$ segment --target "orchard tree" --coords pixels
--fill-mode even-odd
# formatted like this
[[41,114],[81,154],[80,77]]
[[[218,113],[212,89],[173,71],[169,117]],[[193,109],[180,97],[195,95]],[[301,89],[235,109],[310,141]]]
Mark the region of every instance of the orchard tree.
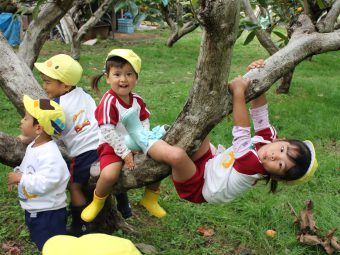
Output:
[[[203,30],[201,44],[191,91],[185,105],[163,139],[170,144],[182,147],[190,154],[197,150],[201,142],[206,136],[223,118],[232,112],[232,96],[229,92],[227,86],[233,47],[237,37],[239,24],[240,2],[229,0],[201,0],[198,15]],[[336,51],[340,49],[340,29],[327,33],[321,33],[316,30],[316,26],[308,15],[301,14],[292,30],[291,38],[286,46],[276,52],[266,60],[266,66],[260,70],[253,70],[244,75],[253,80],[252,85],[246,90],[246,100],[248,101],[255,98],[270,88],[272,84],[308,57],[330,51]],[[0,83],[6,94],[22,114],[23,108],[20,100],[25,93],[35,98],[41,95],[37,93],[40,87],[35,80],[29,67],[13,51],[1,35],[0,40],[0,68]],[[171,172],[169,166],[158,163],[143,155],[139,155],[135,157],[136,169],[132,172],[124,168],[118,182],[113,188],[112,194],[134,188],[138,188],[158,181],[168,176]],[[0,161],[10,166],[18,165],[23,155],[24,147],[15,138],[0,132]],[[112,207],[109,200],[104,209],[96,220],[96,225],[99,231],[111,232],[116,225],[112,220]],[[12,79],[14,69],[16,80]],[[15,102],[14,98],[18,98]],[[89,186],[93,186],[93,182]]]

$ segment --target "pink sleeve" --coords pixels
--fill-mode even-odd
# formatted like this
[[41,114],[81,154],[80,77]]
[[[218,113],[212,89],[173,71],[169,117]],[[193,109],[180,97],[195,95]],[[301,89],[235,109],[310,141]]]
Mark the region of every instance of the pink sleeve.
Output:
[[268,104],[266,104],[262,106],[257,108],[251,109],[250,110],[251,115],[253,122],[255,132],[270,127],[268,111]]
[[235,154],[235,158],[241,157],[243,155],[248,151],[251,145],[251,136],[250,127],[246,127],[234,126],[232,131],[233,137],[233,150]]

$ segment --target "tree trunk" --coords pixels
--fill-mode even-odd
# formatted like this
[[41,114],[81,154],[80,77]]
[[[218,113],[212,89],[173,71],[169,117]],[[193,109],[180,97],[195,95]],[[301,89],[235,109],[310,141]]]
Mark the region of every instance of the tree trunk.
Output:
[[36,18],[30,24],[26,32],[23,40],[19,47],[18,54],[31,69],[33,68],[33,65],[37,58],[44,43],[47,39],[51,30],[59,21],[71,7],[74,1],[75,0],[61,0],[49,2],[41,6],[41,10]]
[[276,90],[276,93],[279,94],[288,94],[289,92],[290,86],[293,78],[294,70],[293,68],[293,70],[289,72],[282,78],[279,86]]

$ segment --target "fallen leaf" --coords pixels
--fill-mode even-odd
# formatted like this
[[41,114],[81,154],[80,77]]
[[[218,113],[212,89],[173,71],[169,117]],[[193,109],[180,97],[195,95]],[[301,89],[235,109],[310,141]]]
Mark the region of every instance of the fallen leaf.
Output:
[[312,210],[314,206],[312,201],[311,200],[307,200],[306,203],[306,209],[303,210],[300,214],[300,227],[301,231],[306,232],[310,231],[314,233],[316,233],[318,229],[314,220]]
[[210,228],[206,228],[201,226],[201,227],[198,228],[197,231],[199,234],[205,237],[209,237],[214,235],[215,233],[214,229]]
[[301,234],[299,238],[299,240],[300,242],[308,245],[313,245],[311,246],[321,244],[322,240],[321,241],[319,237],[315,235],[305,234]]
[[20,255],[21,253],[20,245],[15,241],[11,240],[8,241],[3,243],[2,244],[2,249],[5,253],[7,255]]

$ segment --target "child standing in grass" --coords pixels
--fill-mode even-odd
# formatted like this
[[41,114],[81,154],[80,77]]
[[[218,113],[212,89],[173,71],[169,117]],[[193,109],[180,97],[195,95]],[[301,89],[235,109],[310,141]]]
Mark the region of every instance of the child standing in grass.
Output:
[[[286,140],[277,140],[275,129],[269,124],[267,100],[264,94],[251,101],[251,108],[250,112],[254,123],[255,136],[251,139],[250,124],[245,98],[245,92],[251,81],[240,76],[229,83],[229,88],[233,95],[233,115],[234,125],[232,133],[234,138],[230,148],[218,151],[217,155],[213,155],[208,138],[204,139],[198,151],[190,158],[182,148],[172,146],[161,140],[156,141],[152,139],[145,143],[141,125],[136,126],[136,114],[132,111],[127,112],[122,118],[122,122],[132,138],[148,155],[157,161],[163,162],[172,166],[172,178],[177,191],[180,197],[189,201],[196,203],[208,202],[213,203],[229,202],[254,185],[259,179],[266,179],[271,181],[271,192],[275,191],[278,181],[294,184],[305,182],[312,177],[317,168],[317,163],[313,145],[310,141]],[[264,60],[259,60],[249,65],[248,70],[264,66]]]
[[[121,116],[129,109],[134,109],[138,114],[137,118],[142,121],[143,129],[148,130],[150,126],[149,121],[149,112],[142,98],[132,92],[137,83],[139,77],[141,66],[141,59],[132,50],[126,49],[113,49],[107,56],[105,63],[105,73],[98,76],[93,79],[92,87],[98,91],[98,82],[101,77],[105,76],[107,82],[111,87],[104,95],[95,113],[100,129],[100,145],[98,149],[101,173],[96,185],[92,203],[82,212],[81,216],[84,221],[89,222],[93,221],[94,219],[102,209],[107,198],[113,186],[118,179],[124,163],[128,169],[133,170],[134,166],[133,153],[126,145],[124,138],[126,131],[121,122]],[[146,188],[141,204],[153,215],[160,218],[165,216],[166,212],[158,205],[159,189],[159,182]]]
[[70,175],[66,164],[55,142],[52,140],[51,135],[61,133],[65,126],[65,116],[60,106],[56,103],[47,99],[33,100],[29,97],[25,95],[23,101],[26,112],[21,122],[20,128],[23,136],[31,138],[32,141],[27,147],[25,155],[20,166],[15,169],[16,171],[8,174],[8,185],[9,191],[12,191],[12,185],[18,184],[18,195],[21,206],[25,211],[25,221],[30,233],[30,237],[40,251],[47,240],[52,236],[66,234],[66,224],[67,220],[66,203],[66,192],[65,192]]
[[[80,236],[88,232],[88,224],[81,219],[80,215],[82,211],[86,206],[86,199],[82,191],[82,187],[88,183],[91,165],[99,159],[97,152],[99,141],[99,130],[97,122],[94,116],[96,105],[92,97],[80,87],[76,86],[80,79],[83,71],[81,65],[68,55],[62,54],[54,56],[42,63],[34,63],[35,67],[40,71],[43,82],[43,87],[49,98],[59,103],[65,113],[66,119],[66,126],[62,133],[62,139],[68,151],[70,157],[72,158],[69,164],[69,168],[71,175],[70,184],[71,204],[70,206],[72,218],[71,228],[68,233],[75,236]],[[124,218],[132,216],[126,192],[116,196],[118,207]]]

